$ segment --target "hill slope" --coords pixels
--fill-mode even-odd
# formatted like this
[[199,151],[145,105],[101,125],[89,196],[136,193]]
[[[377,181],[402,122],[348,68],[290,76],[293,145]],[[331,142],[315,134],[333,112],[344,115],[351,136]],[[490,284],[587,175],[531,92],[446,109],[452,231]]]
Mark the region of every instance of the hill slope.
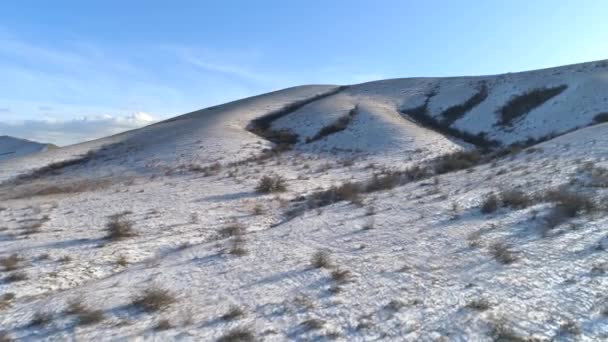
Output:
[[58,148],[51,144],[44,144],[8,136],[0,136],[0,161],[19,157],[24,156],[28,154],[39,152],[43,152],[48,150]]
[[[608,337],[608,258],[607,221],[608,203],[608,123],[593,122],[596,115],[608,109],[603,93],[608,84],[606,63],[592,63],[502,76],[386,80],[345,87],[325,85],[295,87],[202,110],[119,135],[1,163],[0,258],[0,332],[18,340],[131,340],[212,340],[253,337],[260,340],[395,340],[418,341],[455,340],[601,340]],[[525,147],[506,145],[531,139]]]

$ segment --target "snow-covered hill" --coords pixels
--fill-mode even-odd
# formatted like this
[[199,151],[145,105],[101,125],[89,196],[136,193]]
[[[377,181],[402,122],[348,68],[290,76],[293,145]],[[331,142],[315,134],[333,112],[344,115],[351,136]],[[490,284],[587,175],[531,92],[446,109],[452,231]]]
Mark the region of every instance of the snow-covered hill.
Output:
[[344,87],[324,85],[294,87],[190,113],[134,131],[0,163],[0,329],[6,337],[21,340],[254,340],[404,340],[408,341],[475,340],[600,340],[608,338],[608,234],[608,122],[608,67],[606,61],[514,74],[477,77],[394,79]]
[[46,151],[50,149],[57,148],[53,145],[49,144],[44,144],[8,136],[0,136],[0,161],[6,160],[11,158],[15,158],[27,155],[33,153]]

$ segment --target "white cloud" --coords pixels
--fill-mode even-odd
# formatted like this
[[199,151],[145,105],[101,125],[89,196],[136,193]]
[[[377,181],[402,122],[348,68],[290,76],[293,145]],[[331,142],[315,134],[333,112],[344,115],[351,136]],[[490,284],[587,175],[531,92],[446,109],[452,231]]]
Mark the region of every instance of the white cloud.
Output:
[[142,112],[138,112],[131,115],[125,116],[116,116],[106,115],[91,117],[86,117],[69,120],[62,120],[51,118],[40,120],[26,120],[18,122],[4,123],[0,123],[0,135],[7,135],[45,143],[51,143],[62,146],[95,139],[148,125],[156,121],[152,115]]

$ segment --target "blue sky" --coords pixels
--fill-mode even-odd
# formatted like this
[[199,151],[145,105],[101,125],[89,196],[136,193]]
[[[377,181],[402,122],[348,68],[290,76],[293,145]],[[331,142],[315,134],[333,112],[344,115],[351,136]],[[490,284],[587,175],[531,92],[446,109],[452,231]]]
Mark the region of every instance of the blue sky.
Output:
[[344,84],[399,77],[476,75],[519,71],[608,58],[608,1],[603,0],[417,1],[298,0],[288,1],[158,1],[144,0],[116,1],[42,1],[3,1],[0,9],[0,133],[65,144],[101,136],[212,105],[293,85],[316,83]]

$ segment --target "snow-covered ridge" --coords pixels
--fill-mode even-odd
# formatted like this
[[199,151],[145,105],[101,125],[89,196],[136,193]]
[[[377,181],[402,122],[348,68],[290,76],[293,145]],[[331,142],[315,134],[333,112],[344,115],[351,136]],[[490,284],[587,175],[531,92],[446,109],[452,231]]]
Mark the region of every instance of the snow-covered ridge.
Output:
[[23,156],[33,153],[42,152],[52,149],[57,148],[56,146],[49,144],[45,144],[31,141],[23,139],[16,138],[8,136],[0,136],[0,161],[6,160]]

